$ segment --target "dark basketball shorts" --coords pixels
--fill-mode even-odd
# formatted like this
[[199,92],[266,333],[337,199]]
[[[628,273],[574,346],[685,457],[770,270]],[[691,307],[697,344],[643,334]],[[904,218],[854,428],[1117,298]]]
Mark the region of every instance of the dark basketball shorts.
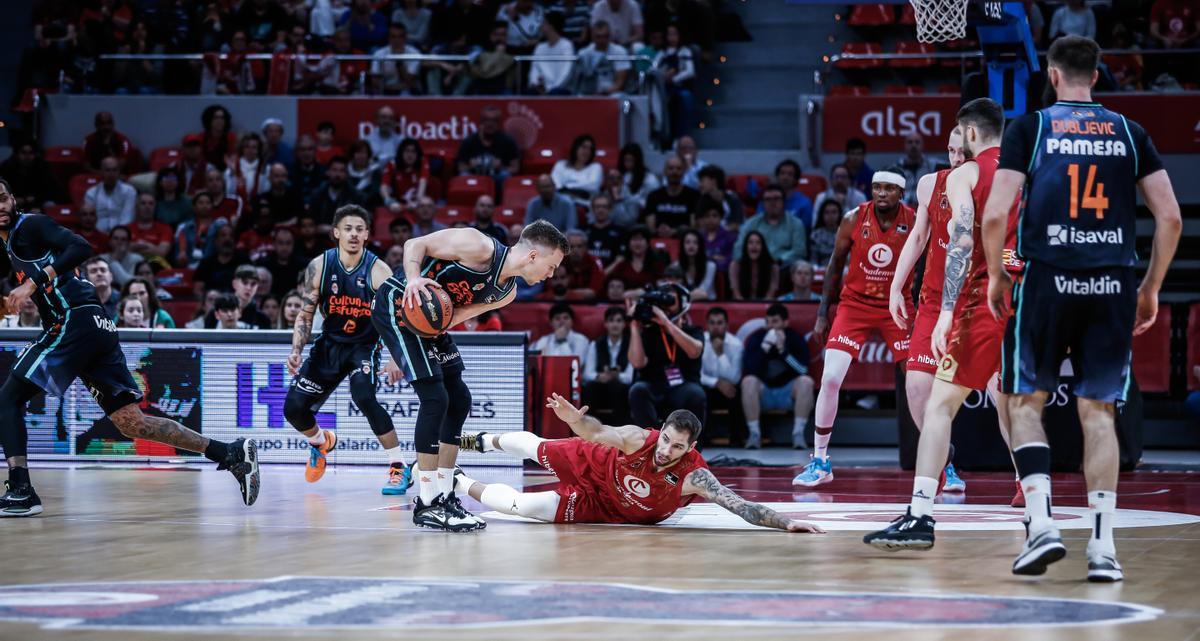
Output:
[[431,340],[419,337],[404,326],[400,310],[403,303],[403,289],[389,280],[376,293],[373,303],[371,320],[392,357],[410,382],[464,369],[463,361],[457,346],[447,332]]
[[296,394],[304,396],[308,407],[314,411],[320,408],[341,382],[349,376],[353,381],[355,377],[367,377],[373,387],[377,381],[381,348],[379,341],[364,342],[338,342],[322,336],[317,339],[311,347],[307,358],[302,364],[288,391],[289,395]]
[[1062,360],[1070,358],[1075,378],[1075,394],[1080,397],[1109,403],[1124,399],[1130,383],[1132,334],[1136,313],[1136,280],[1132,267],[1114,267],[1080,271],[1062,269],[1029,260],[1023,277],[1013,292],[1013,315],[1006,326],[1001,363],[1001,389],[1008,394],[1026,394],[1038,391],[1053,392],[1056,388]]
[[55,396],[62,396],[76,377],[80,378],[107,415],[125,406],[140,402],[143,396],[129,371],[124,354],[121,349],[115,324],[99,306],[89,305],[68,310],[62,322],[45,331],[22,351],[13,367],[13,373]]

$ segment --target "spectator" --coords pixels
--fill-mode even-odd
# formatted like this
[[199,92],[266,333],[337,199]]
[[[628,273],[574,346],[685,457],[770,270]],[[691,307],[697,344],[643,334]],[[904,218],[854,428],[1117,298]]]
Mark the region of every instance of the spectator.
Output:
[[192,199],[193,219],[180,224],[175,234],[176,262],[177,266],[193,266],[206,255],[210,253],[216,227],[230,224],[229,219],[222,215],[218,215],[213,205],[214,200],[208,192],[201,192]]
[[375,162],[381,164],[391,161],[395,156],[402,140],[396,129],[396,118],[394,110],[390,106],[384,105],[377,110],[374,126],[363,139],[367,142],[370,148],[370,156],[374,158]]
[[628,360],[629,333],[624,309],[618,305],[606,309],[604,316],[604,334],[589,343],[583,365],[583,404],[591,407],[611,412],[611,424],[624,424],[628,422],[628,399],[634,371]]
[[[362,60],[340,60],[322,80],[320,88],[321,93],[336,94],[347,94],[357,91],[361,92],[364,88],[363,78],[369,70],[370,62]],[[337,29],[333,35],[332,40],[331,54],[335,56],[362,56],[365,52],[353,46],[348,28]]]
[[841,206],[834,200],[830,199],[825,201],[819,209],[818,213],[820,220],[820,224],[810,235],[810,249],[813,264],[822,266],[827,265],[834,252],[837,231],[844,214]]
[[649,194],[642,215],[642,221],[657,233],[659,237],[668,238],[674,236],[679,229],[693,226],[692,213],[696,208],[699,198],[699,192],[681,183],[685,169],[684,161],[678,155],[670,155],[666,160],[664,167],[665,185]]
[[699,171],[709,164],[699,157],[698,145],[690,135],[685,135],[677,138],[674,148],[676,155],[684,162],[683,184],[694,189],[699,187]]
[[117,318],[117,304],[119,300],[119,294],[113,287],[112,273],[107,260],[99,256],[94,256],[85,261],[81,267],[86,278],[93,286],[107,318]]
[[487,40],[489,31],[494,21],[496,3],[479,3],[474,0],[450,0],[434,5],[432,27],[434,42],[450,42],[460,33],[465,35],[467,42],[473,45],[481,45]]
[[694,229],[688,229],[683,234],[680,246],[679,260],[677,264],[682,273],[682,284],[690,291],[692,300],[712,300],[716,298],[714,283],[716,271],[716,264],[707,258],[705,242],[700,232]]
[[141,301],[143,311],[148,327],[157,328],[175,328],[176,324],[170,314],[163,309],[152,280],[140,277],[135,277],[125,283],[121,293],[123,299],[131,298]]
[[701,384],[705,391],[708,406],[710,413],[715,409],[724,409],[730,412],[732,426],[740,426],[743,421],[739,419],[742,410],[739,397],[739,388],[742,378],[743,344],[736,335],[728,331],[728,313],[722,306],[712,306],[705,317],[707,330],[704,335],[704,350],[702,355]]
[[120,179],[120,169],[118,160],[113,157],[108,157],[101,161],[101,182],[88,189],[84,197],[84,208],[90,209],[96,213],[98,230],[108,233],[117,225],[127,225],[133,222],[133,215],[137,197],[137,192],[130,184]]
[[272,117],[264,120],[261,126],[261,131],[264,143],[262,157],[267,164],[276,163],[281,163],[286,166],[291,164],[294,160],[292,146],[283,140],[285,129],[283,123],[280,119]]
[[515,59],[508,49],[507,41],[508,35],[507,22],[497,21],[492,26],[484,49],[474,56],[468,66],[471,79],[471,92],[477,95],[510,95],[516,93],[519,80],[519,68]]
[[[158,270],[148,261],[144,261],[135,266],[134,272],[135,278],[139,278],[151,282],[156,282],[156,273]],[[172,295],[168,292],[164,290],[157,290],[156,295],[160,301],[172,300]]]
[[307,204],[308,210],[317,220],[318,228],[327,231],[332,229],[334,214],[338,208],[349,204],[364,205],[364,200],[361,194],[349,183],[346,158],[337,157],[332,159],[326,172],[326,180],[311,196]]
[[365,51],[371,51],[384,45],[387,41],[389,24],[387,17],[374,9],[371,0],[353,0],[350,11],[343,16],[337,25],[339,29],[348,28],[352,44],[355,48]]
[[403,246],[399,245],[392,245],[387,251],[384,256],[384,263],[394,270],[402,268],[404,253]]
[[[214,289],[205,291],[202,299],[203,303],[196,311],[194,317],[186,323],[184,327],[188,329],[204,329],[206,319],[212,314],[215,309],[216,300],[222,295],[221,291]],[[233,306],[236,307],[236,299]]]
[[[129,250],[135,255],[141,254],[148,259],[158,259],[164,266],[168,260],[173,236],[172,226],[156,220],[156,200],[154,194],[139,194],[135,211],[135,221],[128,229],[129,235]],[[188,211],[190,217],[190,205]]]
[[722,212],[720,204],[704,198],[698,211],[698,226],[705,245],[705,255],[713,262],[718,270],[723,272],[727,271],[732,260],[737,234],[721,226]]
[[661,183],[657,176],[648,170],[644,161],[644,154],[639,144],[631,142],[625,145],[621,150],[618,165],[630,193],[637,202],[639,209],[644,207],[649,194],[660,187]]
[[389,95],[412,95],[420,92],[419,78],[420,60],[389,61],[387,56],[400,55],[415,55],[421,52],[407,42],[407,30],[403,23],[394,23],[388,29],[387,46],[379,49],[373,54],[374,60],[371,67],[371,73],[381,76],[383,93]]
[[507,232],[504,227],[495,223],[494,218],[495,203],[492,197],[485,194],[479,196],[474,207],[474,220],[469,226],[497,239],[501,243],[507,244]]
[[779,282],[779,267],[773,258],[763,234],[757,231],[750,231],[742,236],[741,255],[730,265],[729,278],[732,299],[737,301],[748,300],[768,300],[776,298]]
[[535,300],[544,301],[564,302],[570,300],[571,293],[571,276],[565,264],[560,264],[555,270],[550,278],[546,281],[543,289],[540,294],[535,297]]
[[726,178],[724,170],[717,165],[707,164],[699,172],[699,189],[701,199],[697,206],[696,215],[704,212],[708,207],[713,206],[717,207],[721,213],[721,223],[735,230],[745,219],[745,209],[741,198],[733,191],[725,188]]
[[120,225],[113,228],[109,237],[109,251],[100,256],[108,263],[111,274],[112,285],[119,288],[134,277],[133,271],[137,264],[144,260],[142,255],[130,251],[131,232],[128,226]]
[[255,325],[242,321],[241,316],[242,311],[237,299],[233,294],[225,293],[217,296],[213,306],[211,326],[207,318],[205,322],[205,328],[223,330],[246,330],[259,329]]
[[625,296],[626,290],[625,284],[622,279],[615,277],[611,277],[606,280],[605,287],[605,295],[604,302],[613,303],[619,303],[624,304],[626,300]]
[[562,231],[573,230],[577,228],[577,215],[576,208],[570,199],[556,191],[556,183],[549,175],[543,174],[538,177],[536,184],[539,195],[531,199],[527,205],[523,224],[528,225],[537,220],[546,220]]
[[851,178],[850,184],[861,193],[869,193],[874,171],[865,161],[866,155],[866,144],[862,139],[852,138],[847,141],[845,146],[846,154],[843,164],[847,169]]
[[825,202],[832,201],[837,203],[841,211],[846,211],[856,208],[867,200],[866,194],[853,186],[852,177],[849,169],[844,164],[835,164],[830,171],[830,183],[826,190],[819,194],[814,204],[814,212],[820,210]]
[[304,201],[310,199],[326,178],[326,166],[316,161],[316,142],[311,136],[304,134],[299,137],[295,149],[295,161],[288,171],[291,188],[300,200]]
[[[573,63],[569,61],[534,61],[531,65],[528,78],[528,87],[531,93],[557,95],[570,95]],[[535,57],[548,56],[574,56],[575,48],[572,41],[562,35],[565,21],[563,14],[552,12],[545,16],[541,29],[544,40],[536,45],[533,52]]]
[[388,162],[383,170],[380,188],[380,195],[385,205],[395,214],[403,210],[415,208],[427,191],[430,174],[428,166],[419,142],[412,138],[406,138],[400,143],[396,158]]
[[[237,267],[231,285],[234,297],[239,310],[238,318],[252,329],[270,329],[269,320],[258,310],[255,302],[260,282],[257,270],[253,265],[243,264]],[[215,328],[218,319],[215,314],[210,318],[206,318],[205,324],[206,328]]]
[[234,21],[238,28],[245,31],[249,39],[258,44],[264,46],[270,45],[276,39],[276,33],[285,29],[288,22],[288,16],[278,4],[269,0],[247,0],[241,4]]
[[[776,182],[783,190],[785,196],[784,209],[788,216],[799,218],[804,223],[806,230],[811,229],[814,223],[813,218],[813,203],[799,188],[799,181],[802,175],[800,164],[791,159],[786,159],[777,164],[775,171]],[[764,206],[761,200],[756,213],[762,213]]]
[[265,268],[270,272],[272,285],[267,291],[272,294],[282,295],[295,287],[301,273],[306,268],[306,261],[295,252],[295,235],[289,227],[281,227],[274,230],[273,235],[273,249],[265,256],[257,261],[257,265]]
[[226,170],[225,179],[227,194],[238,196],[248,202],[254,201],[259,193],[267,191],[270,187],[267,176],[267,165],[261,158],[262,138],[256,133],[251,132],[242,136],[239,142],[237,157],[233,165]]
[[584,134],[574,138],[567,158],[558,160],[553,167],[551,175],[555,186],[561,191],[578,201],[586,202],[600,190],[604,177],[604,170],[595,159],[596,147],[595,139],[590,135]]
[[422,196],[419,200],[416,209],[416,220],[413,225],[413,237],[419,237],[448,228],[444,224],[436,220],[437,208],[434,203],[433,199],[428,196]]
[[631,53],[636,56],[642,56],[649,60],[635,60],[633,63],[633,68],[636,73],[641,74],[650,71],[653,66],[653,62],[661,51],[665,49],[665,34],[662,28],[656,28],[648,31],[647,36],[644,42],[634,46],[630,47]]
[[[260,266],[255,267],[259,282],[259,292],[269,292],[273,286],[273,277],[271,273],[266,267]],[[261,293],[255,298],[256,304],[261,305],[262,301],[270,294]],[[266,316],[265,311],[263,316]]]
[[628,49],[612,41],[611,29],[606,20],[592,23],[593,42],[579,51],[577,63],[579,83],[577,93],[581,95],[618,95],[624,92],[631,65],[627,59]]
[[[1107,54],[1103,54],[1103,60],[1118,90],[1125,91],[1139,91],[1143,89],[1143,78],[1144,66],[1142,56],[1136,53],[1118,54]],[[1111,37],[1111,48],[1118,50],[1127,49],[1137,51],[1139,48],[1132,38],[1127,27],[1119,23],[1113,26]]]
[[587,235],[583,231],[576,229],[572,229],[566,232],[570,250],[564,262],[570,277],[568,300],[590,301],[594,300],[603,287],[605,278],[604,267],[600,259],[589,252]]
[[[164,66],[162,61],[143,60],[139,61],[113,61],[113,76],[114,94],[127,94],[135,92],[144,95],[162,94],[162,85]],[[156,43],[151,39],[147,22],[139,20],[135,23],[126,42],[117,47],[116,54],[153,55],[166,53],[166,47],[161,43]]]
[[1159,46],[1166,49],[1174,49],[1192,46],[1200,35],[1200,10],[1194,0],[1155,0],[1150,11],[1150,35]]
[[790,410],[794,411],[792,439],[794,449],[803,449],[805,445],[804,431],[814,403],[814,381],[808,374],[809,353],[807,343],[803,335],[787,326],[788,311],[786,306],[775,302],[766,311],[766,327],[754,331],[745,341],[743,368],[744,377],[741,382],[743,408],[749,432],[746,447],[753,450],[761,447],[760,415],[763,410]]
[[317,219],[310,213],[306,212],[299,215],[297,221],[296,253],[304,260],[309,261],[333,245],[327,234],[319,234]]
[[556,303],[549,309],[549,316],[552,332],[540,338],[531,346],[530,350],[539,351],[546,356],[576,356],[582,361],[587,354],[589,345],[588,340],[584,335],[573,330],[575,315],[570,305],[563,303]]
[[147,328],[142,302],[137,298],[131,297],[121,298],[117,305],[117,326],[120,328]]
[[332,122],[326,121],[322,121],[317,125],[316,132],[315,159],[318,164],[327,165],[330,159],[335,156],[347,156],[346,150],[335,142],[336,128]]
[[115,129],[115,120],[112,114],[106,111],[100,111],[95,114],[94,121],[94,131],[86,136],[83,147],[86,168],[91,171],[103,171],[103,159],[111,157],[117,160],[119,170],[124,171],[131,155],[136,151],[131,142],[126,136]]
[[209,165],[223,171],[230,165],[235,158],[237,140],[232,131],[232,116],[227,109],[219,105],[210,105],[202,111],[201,119],[203,128],[202,139],[205,158]]
[[361,193],[372,193],[378,189],[377,182],[379,174],[372,160],[372,151],[367,142],[360,140],[352,143],[348,148],[349,160],[347,168],[350,184]]
[[[667,88],[668,96],[668,109],[670,125],[670,139],[678,138],[691,128],[691,115],[694,111],[692,85],[696,76],[692,50],[682,40],[679,25],[669,24],[665,33],[667,47],[654,56],[653,66],[662,76]],[[631,0],[619,0],[628,5],[637,5]]]
[[654,284],[662,275],[664,262],[650,247],[650,234],[647,228],[639,225],[631,229],[626,240],[625,252],[614,261],[606,270],[606,277],[620,279],[628,289],[640,289]]
[[182,141],[182,156],[179,168],[182,174],[185,196],[190,200],[193,196],[206,188],[206,176],[210,166],[204,155],[204,146],[203,137],[198,134],[187,134]]
[[426,49],[430,43],[430,28],[432,17],[431,11],[423,6],[421,0],[403,0],[400,7],[393,11],[391,18],[391,23],[402,25],[406,30],[408,41],[420,49]]
[[606,194],[601,194],[594,197],[591,204],[591,223],[587,229],[588,245],[590,253],[598,258],[606,268],[614,262],[624,249],[624,241],[623,234],[611,219],[611,200]]
[[[425,89],[431,95],[450,95],[461,96],[467,94],[471,87],[470,68],[468,62],[456,61],[426,61],[423,66],[426,70]],[[438,55],[466,56],[472,58],[482,51],[480,47],[468,42],[467,34],[459,28],[448,41],[441,42],[433,47],[431,54]]]
[[326,38],[334,35],[343,16],[348,12],[349,8],[344,6],[340,0],[315,0],[315,3],[310,3],[312,7],[310,15],[310,32],[315,36]]
[[388,241],[382,245],[389,248],[397,245],[402,246],[413,237],[413,227],[406,217],[402,216],[398,216],[388,224],[389,237]]
[[[901,170],[906,179],[906,184],[916,185],[924,175],[934,173],[937,169],[934,161],[923,155],[923,138],[921,134],[916,132],[912,132],[905,136],[905,155],[898,160],[897,165]],[[906,194],[904,202],[914,209],[917,207],[917,189],[912,189],[910,194]]]
[[1048,34],[1049,39],[1053,40],[1059,37],[1069,35],[1080,36],[1095,40],[1096,34],[1096,18],[1091,9],[1086,5],[1085,0],[1068,0],[1054,12],[1051,19]]
[[259,307],[261,312],[267,317],[271,328],[273,329],[278,327],[280,320],[281,305],[279,297],[271,294],[262,297]]
[[180,168],[174,164],[160,169],[156,175],[153,194],[143,194],[139,196],[138,205],[142,196],[151,195],[155,206],[153,217],[173,228],[184,221],[190,219],[192,215],[190,199],[183,191],[183,183]]
[[76,229],[76,233],[88,241],[97,255],[108,251],[109,245],[109,238],[107,234],[97,229],[97,216],[95,210],[87,207],[80,209],[78,216],[78,224]]
[[291,225],[295,224],[296,216],[303,211],[304,203],[297,189],[291,185],[287,167],[281,163],[273,163],[268,169],[269,190],[262,194],[259,200],[266,203],[272,214],[272,224]]
[[[688,409],[698,416],[704,416],[706,405],[705,393],[700,383],[701,359],[704,347],[702,329],[686,323],[688,299],[687,294],[681,287],[671,287],[675,301],[665,310],[653,306],[653,320],[644,324],[635,317],[631,322],[628,359],[637,372],[637,380],[630,389],[629,398],[630,411],[633,424],[645,426],[660,425],[664,410]],[[635,309],[635,301],[629,301],[630,310]]]
[[644,25],[641,9],[636,0],[596,0],[591,9],[591,22],[593,30],[597,29],[599,24],[604,23],[610,28],[613,41],[621,46],[628,47],[642,40]]
[[514,139],[501,129],[501,111],[498,106],[489,104],[482,109],[480,117],[478,130],[464,138],[455,156],[458,175],[475,175],[490,176],[501,182],[511,175],[519,173],[521,152]]
[[808,256],[807,231],[804,224],[799,218],[786,215],[784,208],[784,193],[782,188],[775,183],[764,188],[762,201],[764,205],[763,212],[750,218],[740,227],[738,240],[735,246],[734,259],[741,259],[747,233],[757,231],[765,238],[766,248],[774,259],[786,264]]
[[538,42],[542,33],[542,28],[544,20],[544,9],[532,0],[513,0],[500,7],[496,15],[496,20],[505,22],[507,34],[506,44],[515,53],[529,54]]
[[814,275],[814,266],[806,260],[798,260],[791,264],[789,271],[791,290],[777,299],[781,301],[789,302],[806,301],[820,301],[821,297],[812,291],[812,286]]
[[63,199],[61,188],[55,180],[49,165],[44,159],[40,149],[31,140],[19,138],[13,142],[13,151],[9,158],[0,165],[0,173],[8,182],[18,210],[27,211],[43,208]]
[[637,200],[632,197],[622,175],[618,169],[614,167],[605,170],[605,179],[604,184],[599,195],[604,195],[609,205],[609,217],[614,224],[623,229],[631,226],[636,223],[641,211],[641,206]]
[[590,4],[584,0],[557,0],[550,6],[550,13],[561,13],[564,17],[563,35],[572,42],[577,50],[585,46],[590,40]]
[[273,245],[273,231],[275,226],[273,220],[273,214],[268,203],[261,200],[254,209],[252,215],[243,220],[252,220],[253,226],[237,235],[237,249],[246,253],[251,261],[257,261],[268,253]]
[[32,297],[24,299],[17,313],[7,315],[0,319],[0,328],[41,328],[42,326],[39,312],[34,299]]
[[[249,256],[237,250],[232,226],[225,224],[217,227],[214,234],[212,253],[201,260],[195,270],[192,278],[197,296],[209,289],[215,289],[219,291],[228,291],[232,289],[238,266],[249,262]],[[257,272],[254,277],[257,286]],[[253,270],[253,266],[246,266]]]

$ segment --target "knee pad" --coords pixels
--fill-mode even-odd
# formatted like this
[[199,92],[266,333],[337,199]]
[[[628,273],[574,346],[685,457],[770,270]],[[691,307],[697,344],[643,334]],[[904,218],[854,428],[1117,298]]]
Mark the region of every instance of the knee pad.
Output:
[[462,380],[460,372],[446,376],[444,384],[449,401],[448,410],[439,434],[440,441],[447,444],[458,445],[464,423],[470,412],[472,405],[472,397],[470,389]]
[[373,433],[377,436],[381,436],[390,432],[394,431],[394,424],[391,416],[380,404],[377,397],[375,386],[368,376],[360,374],[350,377],[350,388],[352,400],[367,419]]
[[413,380],[412,385],[420,401],[420,405],[415,422],[414,437],[416,450],[420,454],[437,454],[440,433],[449,409],[449,395],[440,376]]
[[284,409],[285,419],[298,431],[303,432],[317,426],[316,416],[311,404],[311,400],[294,390],[290,390],[285,398]]

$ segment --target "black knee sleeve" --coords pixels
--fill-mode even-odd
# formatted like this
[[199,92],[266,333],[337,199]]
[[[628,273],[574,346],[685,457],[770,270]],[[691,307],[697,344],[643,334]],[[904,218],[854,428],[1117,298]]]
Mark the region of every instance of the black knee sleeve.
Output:
[[284,406],[284,417],[298,431],[303,432],[317,426],[316,416],[312,406],[312,399],[303,394],[298,392],[293,388],[286,394]]
[[10,374],[6,381],[0,387],[0,442],[6,458],[27,456],[27,446],[28,438],[25,420],[25,405],[42,390],[23,378]]
[[442,424],[446,419],[449,407],[449,396],[440,375],[413,381],[412,385],[420,401],[420,407],[417,413],[414,432],[415,446],[418,454],[438,454],[438,442]]
[[442,424],[439,436],[441,442],[453,445],[458,445],[464,423],[470,412],[472,405],[471,391],[461,378],[461,372],[445,374],[444,384],[449,400],[449,405],[446,417]]
[[394,431],[394,424],[390,414],[381,406],[377,398],[375,385],[368,376],[359,374],[350,377],[350,388],[352,400],[367,419],[373,433],[377,436],[381,436],[390,432]]
[[1051,470],[1051,452],[1049,447],[1045,445],[1028,445],[1019,447],[1012,452],[1019,476],[1023,479],[1032,475],[1041,474],[1049,475]]

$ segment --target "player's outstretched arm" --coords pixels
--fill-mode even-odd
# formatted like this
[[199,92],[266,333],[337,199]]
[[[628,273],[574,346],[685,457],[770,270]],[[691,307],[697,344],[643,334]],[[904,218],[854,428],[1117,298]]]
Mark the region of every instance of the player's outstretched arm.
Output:
[[302,353],[311,336],[313,321],[318,303],[324,258],[321,254],[310,261],[298,286],[298,291],[302,301],[301,309],[297,316],[294,324],[292,342],[292,351],[287,360],[288,371],[294,376],[298,373],[302,359]]
[[890,287],[889,298],[889,310],[896,325],[902,329],[908,329],[907,300],[909,294],[904,287],[916,264],[927,245],[930,235],[930,226],[928,207],[937,179],[937,173],[931,173],[921,177],[918,183],[917,190],[918,205],[912,229],[907,238],[897,261],[897,267]]
[[747,501],[722,484],[706,467],[694,471],[686,477],[683,489],[683,495],[698,495],[706,498],[737,515],[750,524],[793,532],[824,533],[820,527],[803,521],[788,519],[773,510],[755,502]]
[[648,432],[640,427],[630,425],[617,427],[605,425],[595,418],[586,415],[588,407],[577,408],[556,392],[546,399],[546,406],[554,411],[557,417],[568,425],[574,434],[587,441],[616,448],[627,454],[638,451],[645,443]]

